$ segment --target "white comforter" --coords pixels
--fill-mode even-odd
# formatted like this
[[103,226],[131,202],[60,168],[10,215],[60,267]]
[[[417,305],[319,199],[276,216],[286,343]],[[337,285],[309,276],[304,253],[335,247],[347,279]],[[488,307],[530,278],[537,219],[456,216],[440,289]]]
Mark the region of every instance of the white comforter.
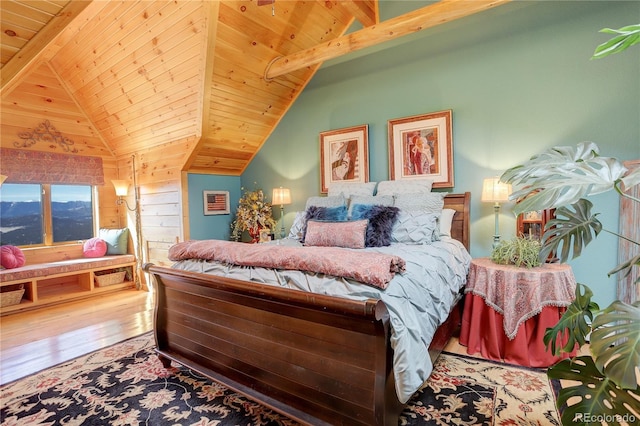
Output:
[[[387,288],[383,290],[348,279],[292,270],[238,267],[206,260],[185,260],[176,262],[172,268],[235,278],[357,300],[380,299],[384,301],[390,314],[391,328],[391,344],[394,350],[394,370],[396,381],[396,391],[400,401],[405,404],[430,375],[433,367],[428,351],[428,347],[438,326],[446,319],[459,291],[465,284],[471,258],[461,242],[443,236],[443,240],[427,245],[414,245],[396,244],[386,247],[367,248],[366,250],[398,255],[406,261],[406,272],[395,276]],[[284,239],[274,243],[300,245],[297,241]]]

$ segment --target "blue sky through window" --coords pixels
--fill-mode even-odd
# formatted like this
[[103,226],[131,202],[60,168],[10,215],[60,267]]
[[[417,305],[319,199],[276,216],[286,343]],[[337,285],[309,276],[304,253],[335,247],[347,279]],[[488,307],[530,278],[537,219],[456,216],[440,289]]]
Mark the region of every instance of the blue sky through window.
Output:
[[[29,201],[37,201],[41,199],[39,194],[40,185],[24,184],[10,184],[4,183],[0,189],[0,201],[20,201],[24,202]],[[90,187],[79,185],[53,185],[52,192],[53,201],[61,202],[74,201],[91,201],[91,192]]]

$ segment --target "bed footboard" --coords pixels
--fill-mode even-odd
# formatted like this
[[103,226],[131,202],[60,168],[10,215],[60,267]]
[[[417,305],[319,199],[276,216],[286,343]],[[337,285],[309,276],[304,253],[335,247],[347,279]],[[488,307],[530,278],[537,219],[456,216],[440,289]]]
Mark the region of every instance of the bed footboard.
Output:
[[384,302],[372,300],[359,302],[253,283],[155,266],[148,264],[143,268],[154,277],[156,294],[155,337],[159,355],[189,367],[303,424],[329,424],[374,425],[397,424],[402,407],[396,395],[392,369],[392,350],[389,345],[389,316]]

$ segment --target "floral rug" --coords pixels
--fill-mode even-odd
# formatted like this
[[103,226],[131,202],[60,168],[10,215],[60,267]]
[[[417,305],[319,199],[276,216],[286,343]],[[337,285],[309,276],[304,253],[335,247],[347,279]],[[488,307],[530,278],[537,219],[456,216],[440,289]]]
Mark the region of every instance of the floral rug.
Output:
[[[258,404],[176,363],[169,369],[164,368],[153,351],[152,334],[145,334],[0,387],[1,425],[160,425],[195,425],[204,426],[237,425],[296,425],[293,421]],[[429,380],[407,405],[399,420],[399,425],[560,425],[554,403],[554,394],[544,371],[510,366],[459,355],[445,353],[440,356]]]

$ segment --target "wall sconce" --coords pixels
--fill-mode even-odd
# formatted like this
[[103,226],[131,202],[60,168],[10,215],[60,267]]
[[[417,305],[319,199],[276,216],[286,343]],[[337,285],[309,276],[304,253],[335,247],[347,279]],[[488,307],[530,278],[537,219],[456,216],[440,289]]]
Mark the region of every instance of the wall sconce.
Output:
[[117,205],[125,204],[127,208],[131,211],[135,211],[137,207],[137,199],[136,204],[132,209],[128,204],[127,200],[123,198],[126,197],[128,193],[129,182],[125,180],[112,180],[118,200],[116,201]]
[[512,191],[512,185],[501,182],[500,177],[484,178],[481,200],[483,202],[490,202],[494,203],[495,223],[495,232],[493,238],[493,248],[497,247],[500,241],[499,226],[499,216],[500,204],[508,201]]
[[285,230],[283,216],[284,218],[284,204],[291,204],[291,198],[290,189],[281,187],[273,189],[272,200],[272,205],[280,204],[281,213],[280,217],[281,223],[281,228],[280,237],[283,238],[285,237]]
[[2,186],[3,182],[9,177],[6,175],[0,175],[0,186]]

